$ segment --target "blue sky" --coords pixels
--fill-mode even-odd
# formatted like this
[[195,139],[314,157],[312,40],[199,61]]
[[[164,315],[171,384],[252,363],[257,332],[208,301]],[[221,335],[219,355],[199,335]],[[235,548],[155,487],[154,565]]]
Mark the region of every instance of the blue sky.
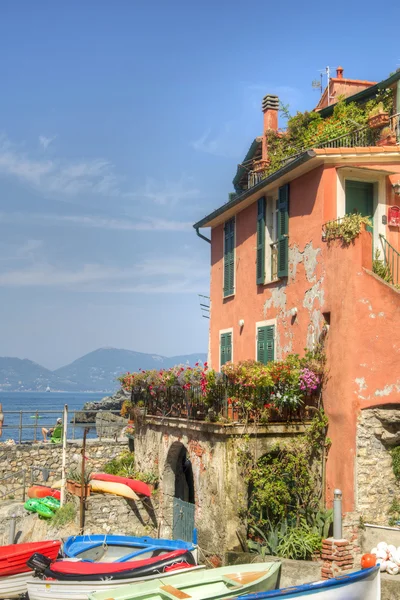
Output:
[[395,35],[388,35],[387,15],[395,10],[395,4],[385,5],[385,16],[366,2],[325,4],[313,1],[302,4],[212,0],[194,1],[72,0],[67,2],[2,0],[0,24],[0,288],[0,355],[27,357],[54,369],[102,345],[170,355],[207,350],[208,321],[201,318],[198,293],[208,294],[210,246],[196,237],[191,224],[227,200],[236,166],[262,128],[261,97],[274,92],[294,111],[313,107],[319,98],[310,83],[326,65],[344,65],[345,76],[380,81],[400,66],[400,53]]

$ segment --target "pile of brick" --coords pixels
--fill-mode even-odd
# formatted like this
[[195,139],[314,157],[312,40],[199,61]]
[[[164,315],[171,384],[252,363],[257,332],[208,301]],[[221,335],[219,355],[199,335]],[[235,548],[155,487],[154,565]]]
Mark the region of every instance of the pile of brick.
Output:
[[323,565],[321,571],[322,579],[328,579],[336,577],[344,572],[352,569],[354,565],[354,558],[352,552],[352,545],[350,541],[344,539],[340,540],[336,540],[332,538],[329,538],[322,541],[322,555]]

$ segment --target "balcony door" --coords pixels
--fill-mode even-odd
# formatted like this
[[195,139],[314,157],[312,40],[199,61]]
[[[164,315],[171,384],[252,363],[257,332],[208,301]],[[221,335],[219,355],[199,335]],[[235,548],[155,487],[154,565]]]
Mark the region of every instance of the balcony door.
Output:
[[[363,216],[369,216],[373,222],[374,211],[373,204],[373,200],[374,184],[367,182],[348,180],[345,181],[345,210],[346,214],[358,213]],[[373,227],[367,227],[367,230],[373,232]]]

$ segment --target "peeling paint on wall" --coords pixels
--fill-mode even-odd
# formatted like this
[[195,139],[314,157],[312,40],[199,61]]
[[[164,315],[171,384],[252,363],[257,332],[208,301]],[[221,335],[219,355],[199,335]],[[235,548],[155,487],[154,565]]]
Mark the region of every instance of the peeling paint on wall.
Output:
[[286,285],[280,285],[272,290],[271,296],[264,304],[263,313],[264,311],[264,318],[267,318],[267,314],[268,310],[272,307],[279,309],[280,311],[284,311],[286,307],[286,300],[287,302],[286,293]]
[[322,277],[319,281],[308,290],[306,292],[304,296],[303,305],[306,308],[310,311],[313,310],[314,300],[318,300],[320,307],[322,307],[324,303],[324,291],[322,287],[323,279]]
[[395,383],[386,385],[383,389],[379,390],[379,389],[375,391],[375,396],[381,396],[381,397],[390,395],[393,391],[395,391],[400,392],[400,380],[396,380],[398,381]]
[[363,390],[367,389],[367,387],[366,382],[364,377],[360,377],[362,378],[357,378],[356,377],[355,382],[359,387],[359,392],[363,391]]
[[307,348],[312,349],[315,347],[319,340],[320,335],[322,330],[321,323],[321,317],[322,315],[320,310],[314,309],[311,314],[307,332]]
[[317,257],[321,250],[320,248],[313,248],[312,242],[309,242],[305,247],[303,252],[301,252],[296,244],[289,248],[289,279],[291,283],[296,279],[297,267],[300,263],[303,263],[307,279],[310,282],[316,281],[316,277],[315,273],[317,265]]

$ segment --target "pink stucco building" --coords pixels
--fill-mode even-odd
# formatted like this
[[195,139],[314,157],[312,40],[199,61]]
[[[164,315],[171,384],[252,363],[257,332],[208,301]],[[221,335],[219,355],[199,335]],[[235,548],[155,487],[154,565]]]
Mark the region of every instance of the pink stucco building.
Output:
[[[394,284],[400,284],[400,222],[395,223],[396,210],[389,209],[400,204],[400,71],[385,80],[377,84],[362,82],[353,85],[357,94],[347,97],[347,101],[366,102],[382,89],[393,89],[393,105],[389,123],[393,133],[390,145],[354,135],[305,150],[268,175],[264,172],[269,163],[267,131],[278,129],[278,99],[270,94],[263,99],[264,128],[260,136],[255,139],[234,178],[235,192],[228,201],[193,226],[199,234],[202,228],[210,228],[211,259],[209,363],[217,371],[227,361],[254,359],[265,362],[282,358],[293,352],[301,354],[324,338],[327,357],[328,379],[323,396],[324,406],[329,418],[329,434],[332,444],[327,463],[326,480],[327,497],[331,497],[334,487],[342,488],[345,511],[357,510],[357,423],[362,410],[377,406],[400,405],[400,293]],[[372,231],[364,231],[346,248],[339,239],[328,244],[324,239],[324,224],[353,212],[369,215],[373,223]],[[372,272],[373,253],[377,248],[390,264],[393,277],[391,284],[386,283]],[[317,106],[324,118],[331,114],[332,107]]]

